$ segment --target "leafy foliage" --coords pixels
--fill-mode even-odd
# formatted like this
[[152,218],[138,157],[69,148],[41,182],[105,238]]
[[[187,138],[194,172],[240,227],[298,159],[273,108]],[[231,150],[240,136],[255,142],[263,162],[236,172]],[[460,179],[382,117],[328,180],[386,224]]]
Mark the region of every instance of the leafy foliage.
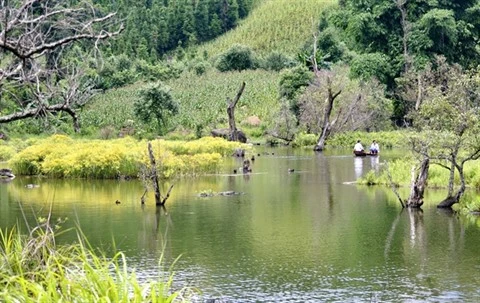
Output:
[[[388,87],[390,95],[395,90],[397,83],[393,80],[398,77],[405,71],[412,69],[419,71],[430,63],[434,63],[438,55],[444,56],[449,63],[457,63],[466,68],[472,68],[479,65],[479,55],[478,42],[480,31],[480,22],[478,18],[474,19],[472,13],[480,11],[478,1],[473,0],[450,2],[452,1],[427,1],[379,0],[367,1],[345,0],[340,3],[339,10],[330,10],[328,15],[321,20],[321,31],[333,27],[352,55],[350,59],[346,57],[351,65],[352,76],[362,79],[375,77]],[[395,118],[401,124],[408,109],[403,99],[397,99],[395,105]]]
[[279,91],[280,97],[283,97],[289,100],[295,100],[297,96],[303,92],[303,89],[309,85],[313,79],[313,73],[306,68],[302,66],[298,66],[291,69],[285,71],[281,74],[281,78],[279,84],[280,93]]
[[354,57],[350,63],[350,71],[352,78],[357,78],[362,80],[367,81],[371,79],[378,79],[382,83],[386,83],[391,76],[391,71],[392,67],[390,66],[389,59],[386,55],[379,53],[368,53],[360,55]]
[[236,26],[241,18],[245,18],[253,8],[253,0],[217,0],[192,2],[188,0],[166,1],[142,1],[116,2],[101,0],[96,2],[97,5],[111,11],[117,11],[120,17],[125,19],[125,30],[121,37],[111,44],[108,50],[112,55],[126,54],[130,58],[136,58],[149,61],[158,58],[175,49],[180,45],[184,47],[211,40]]
[[178,113],[178,103],[173,98],[170,91],[170,88],[164,85],[161,83],[152,84],[143,89],[139,92],[140,98],[134,104],[134,111],[136,116],[145,123],[149,123],[153,119],[157,120],[158,130],[162,135],[167,129],[171,118]]
[[250,69],[254,69],[256,66],[254,55],[250,48],[242,45],[234,45],[224,54],[221,55],[216,66],[218,70],[222,72],[231,71],[240,71]]

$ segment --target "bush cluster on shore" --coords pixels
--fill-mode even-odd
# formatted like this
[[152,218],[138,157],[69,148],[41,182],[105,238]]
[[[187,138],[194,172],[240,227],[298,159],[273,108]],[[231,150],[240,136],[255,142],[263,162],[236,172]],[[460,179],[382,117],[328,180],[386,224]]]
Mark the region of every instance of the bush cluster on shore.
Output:
[[[55,135],[45,139],[41,139],[15,154],[8,162],[17,175],[41,175],[60,178],[66,177],[77,178],[98,178],[102,179],[124,177],[137,177],[143,168],[150,166],[147,151],[147,144],[145,140],[138,141],[130,137],[111,140],[76,140],[64,135]],[[162,177],[169,178],[186,175],[195,175],[215,172],[224,156],[232,154],[235,149],[243,146],[237,142],[231,142],[218,138],[206,137],[201,139],[190,142],[157,140],[152,141],[152,145],[157,162],[157,170]]]

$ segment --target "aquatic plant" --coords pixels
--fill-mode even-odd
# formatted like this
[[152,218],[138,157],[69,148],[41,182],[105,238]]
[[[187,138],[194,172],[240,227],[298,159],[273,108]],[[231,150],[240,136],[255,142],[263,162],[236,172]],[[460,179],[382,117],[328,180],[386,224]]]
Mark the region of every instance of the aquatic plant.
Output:
[[172,290],[173,274],[167,272],[163,277],[160,273],[158,280],[152,281],[140,282],[133,270],[129,268],[124,253],[117,252],[111,257],[92,248],[82,233],[78,231],[78,242],[74,244],[58,245],[55,238],[68,230],[61,230],[62,219],[52,222],[51,218],[40,219],[37,226],[29,231],[28,235],[23,235],[15,228],[0,230],[0,301],[5,302],[158,302],[187,301],[191,290],[184,289],[176,291]]

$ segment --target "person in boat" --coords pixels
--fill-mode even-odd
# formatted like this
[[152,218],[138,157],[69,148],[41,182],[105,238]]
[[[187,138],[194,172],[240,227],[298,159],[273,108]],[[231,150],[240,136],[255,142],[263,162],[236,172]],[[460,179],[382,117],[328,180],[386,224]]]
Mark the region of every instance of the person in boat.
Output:
[[354,147],[354,150],[353,150],[355,154],[360,154],[364,153],[364,148],[362,144],[361,145],[361,140],[357,140],[357,142]]
[[377,140],[373,140],[373,141],[370,147],[370,153],[373,154],[378,154],[379,152],[379,146],[377,142],[375,141]]

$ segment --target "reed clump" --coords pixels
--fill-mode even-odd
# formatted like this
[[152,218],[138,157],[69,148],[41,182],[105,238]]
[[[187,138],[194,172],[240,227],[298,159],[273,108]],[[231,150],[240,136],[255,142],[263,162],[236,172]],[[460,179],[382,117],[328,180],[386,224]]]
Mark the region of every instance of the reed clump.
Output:
[[[103,179],[125,177],[137,177],[141,172],[142,168],[148,167],[150,162],[147,153],[147,143],[144,139],[139,141],[129,137],[110,140],[81,140],[62,135],[56,135],[40,140],[14,155],[9,162],[10,167],[19,175],[41,175],[58,178],[86,178]],[[221,163],[224,156],[231,155],[236,148],[250,148],[237,142],[230,142],[220,138],[205,137],[191,142],[177,141],[153,140],[152,144],[157,162],[157,170],[163,177],[168,178],[190,175],[196,175],[215,172]]]
[[108,257],[104,254],[96,252],[92,249],[83,235],[78,231],[79,240],[76,244],[60,245],[56,243],[56,237],[63,232],[60,228],[62,219],[52,224],[50,218],[43,220],[26,235],[21,234],[16,228],[0,230],[0,301],[5,302],[158,302],[187,301],[186,290],[172,291],[172,273],[155,281],[140,283],[134,272],[129,269],[124,253],[116,252],[112,257]]

